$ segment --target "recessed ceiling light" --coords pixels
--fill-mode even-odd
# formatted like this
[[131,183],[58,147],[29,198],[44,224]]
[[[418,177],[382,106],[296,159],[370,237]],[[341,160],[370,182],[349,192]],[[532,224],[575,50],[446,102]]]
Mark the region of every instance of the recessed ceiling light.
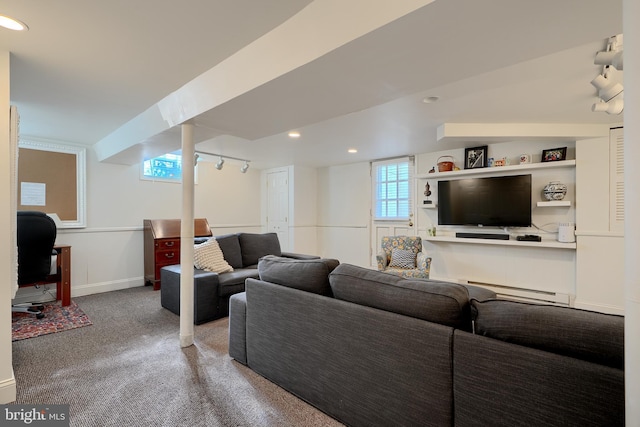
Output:
[[292,131],[288,133],[288,136],[291,138],[298,138],[302,135],[297,131]]
[[0,26],[4,27],[8,29],[19,31],[27,30],[30,28],[26,24],[20,21],[10,17],[4,15],[0,15]]
[[423,98],[423,103],[433,103],[438,101],[439,99],[439,97],[437,96],[431,96]]
[[349,150],[348,148],[348,153],[352,153],[353,154],[358,152],[358,150],[354,148],[350,148]]

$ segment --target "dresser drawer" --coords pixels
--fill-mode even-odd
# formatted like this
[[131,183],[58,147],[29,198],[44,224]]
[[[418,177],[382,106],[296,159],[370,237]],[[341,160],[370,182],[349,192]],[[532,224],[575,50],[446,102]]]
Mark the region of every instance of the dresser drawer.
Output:
[[171,249],[179,250],[180,244],[180,239],[157,239],[155,242],[155,249],[156,251],[160,250]]
[[180,263],[180,251],[176,248],[177,249],[161,250],[156,251],[155,256],[155,260],[156,264],[164,266],[165,265],[171,265]]

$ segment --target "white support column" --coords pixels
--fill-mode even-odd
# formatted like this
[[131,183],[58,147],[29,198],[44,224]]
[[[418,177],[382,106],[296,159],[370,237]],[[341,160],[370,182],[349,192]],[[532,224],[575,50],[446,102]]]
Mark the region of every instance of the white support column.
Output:
[[180,287],[180,347],[187,347],[193,344],[194,340],[194,287],[193,283],[194,233],[194,182],[195,150],[193,123],[182,123],[182,199],[181,234],[180,262],[181,266]]
[[640,358],[640,264],[637,259],[640,252],[640,225],[637,220],[640,216],[640,168],[636,165],[640,155],[640,28],[637,24],[637,18],[640,14],[640,3],[636,0],[623,0],[624,70],[624,144],[625,162],[624,166],[625,196],[625,369],[626,405],[626,426],[640,426],[640,366],[638,362]]

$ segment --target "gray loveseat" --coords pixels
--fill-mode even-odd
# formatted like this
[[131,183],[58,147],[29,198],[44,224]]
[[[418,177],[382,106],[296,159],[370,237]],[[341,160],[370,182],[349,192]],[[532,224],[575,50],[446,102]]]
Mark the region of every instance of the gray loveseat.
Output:
[[[244,291],[245,282],[246,278],[259,278],[257,265],[260,258],[266,255],[272,255],[300,259],[309,259],[320,258],[316,256],[299,254],[281,251],[280,244],[276,233],[238,233],[219,236],[214,236],[222,250],[225,261],[233,267],[233,271],[220,274],[194,268],[194,324],[200,324],[214,320],[228,315],[228,302],[231,295]],[[181,265],[173,265],[161,268],[161,306],[176,314],[180,314],[180,283]],[[204,243],[209,238],[197,238],[195,244]]]
[[423,279],[408,280],[384,273],[344,264],[334,268],[324,260],[296,262],[267,258],[258,264],[262,280],[248,279],[245,292],[230,297],[229,356],[349,426],[593,426],[624,425],[623,318],[615,316],[561,307],[497,300],[492,292],[477,288]]

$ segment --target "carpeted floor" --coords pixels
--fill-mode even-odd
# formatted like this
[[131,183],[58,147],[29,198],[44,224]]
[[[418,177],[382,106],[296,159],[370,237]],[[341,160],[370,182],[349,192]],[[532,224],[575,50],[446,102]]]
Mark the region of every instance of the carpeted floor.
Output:
[[93,322],[93,326],[13,342],[14,371],[17,383],[17,403],[42,404],[70,404],[71,426],[341,426],[336,421],[230,358],[228,354],[228,318],[222,319],[195,327],[196,344],[182,350],[179,345],[179,317],[160,307],[160,293],[147,286],[73,299]]
[[38,319],[34,314],[19,312],[12,313],[12,340],[17,341],[30,338],[92,325],[92,323],[88,316],[78,307],[76,303],[72,300],[70,305],[63,307],[60,301],[43,303],[43,310],[44,318]]

